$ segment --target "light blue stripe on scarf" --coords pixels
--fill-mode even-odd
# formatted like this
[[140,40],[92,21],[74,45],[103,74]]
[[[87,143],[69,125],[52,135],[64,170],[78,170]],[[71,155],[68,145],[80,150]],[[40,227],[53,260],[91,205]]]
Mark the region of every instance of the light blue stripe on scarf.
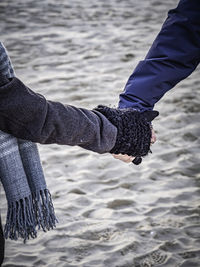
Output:
[[[18,139],[9,134],[0,131],[0,179],[3,185],[5,191],[8,204],[8,209],[6,223],[4,229],[4,237],[16,240],[20,237],[24,239],[24,241],[30,238],[35,238],[37,235],[37,229],[41,228],[45,231],[54,228],[57,221],[55,215],[50,193],[47,188],[36,144],[29,141]],[[11,78],[15,76],[14,70],[5,48],[0,41],[0,74]]]

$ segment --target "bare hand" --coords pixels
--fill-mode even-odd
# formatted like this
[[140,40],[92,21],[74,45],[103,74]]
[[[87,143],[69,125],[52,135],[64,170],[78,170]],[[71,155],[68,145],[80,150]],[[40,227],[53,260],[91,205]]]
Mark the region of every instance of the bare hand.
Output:
[[129,156],[126,154],[112,154],[112,156],[116,159],[118,159],[126,163],[129,163],[133,161],[135,157]]

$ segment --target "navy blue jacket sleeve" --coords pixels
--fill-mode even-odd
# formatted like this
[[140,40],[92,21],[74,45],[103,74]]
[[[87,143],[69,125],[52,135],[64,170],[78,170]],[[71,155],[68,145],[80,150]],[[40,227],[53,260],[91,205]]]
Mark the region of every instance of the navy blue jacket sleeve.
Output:
[[125,87],[124,92],[120,94],[119,108],[133,107],[142,111],[147,110],[152,110],[156,102],[158,102],[165,93],[172,88],[179,82],[189,76],[196,68],[200,60],[200,0],[181,0],[176,8],[169,11],[168,16],[162,27],[160,32],[153,43],[145,59],[138,64],[129,79]]

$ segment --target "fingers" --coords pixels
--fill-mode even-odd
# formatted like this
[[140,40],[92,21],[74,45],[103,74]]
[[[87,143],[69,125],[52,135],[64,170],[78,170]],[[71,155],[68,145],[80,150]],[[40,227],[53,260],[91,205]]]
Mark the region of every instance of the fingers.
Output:
[[[136,158],[131,156],[130,156],[126,154],[112,154],[112,156],[116,159],[118,159],[126,163],[130,163]],[[154,129],[152,129],[151,144],[151,145],[155,143],[156,141],[156,135]]]
[[154,129],[152,129],[151,143],[152,144],[154,144],[156,141],[156,135]]
[[112,156],[116,159],[118,159],[126,163],[131,163],[134,159],[136,157],[129,156],[125,154],[112,154]]

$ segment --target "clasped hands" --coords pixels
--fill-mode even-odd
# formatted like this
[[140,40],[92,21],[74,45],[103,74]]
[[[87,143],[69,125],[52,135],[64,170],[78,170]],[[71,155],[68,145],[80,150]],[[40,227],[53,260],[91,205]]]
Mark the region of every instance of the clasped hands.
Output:
[[154,131],[152,127],[152,122],[159,114],[159,112],[151,110],[142,112],[130,108],[126,109],[116,109],[108,107],[101,105],[99,105],[95,110],[102,113],[117,129],[117,136],[115,145],[110,152],[114,158],[121,160],[127,163],[132,162],[137,165],[141,163],[143,157],[147,155],[151,151],[150,147],[156,140],[156,136]]
[[[126,163],[131,163],[135,158],[135,157],[127,155],[128,154],[112,154],[112,156],[116,159],[120,160]],[[156,141],[156,135],[154,129],[152,128],[151,144],[152,146]]]

